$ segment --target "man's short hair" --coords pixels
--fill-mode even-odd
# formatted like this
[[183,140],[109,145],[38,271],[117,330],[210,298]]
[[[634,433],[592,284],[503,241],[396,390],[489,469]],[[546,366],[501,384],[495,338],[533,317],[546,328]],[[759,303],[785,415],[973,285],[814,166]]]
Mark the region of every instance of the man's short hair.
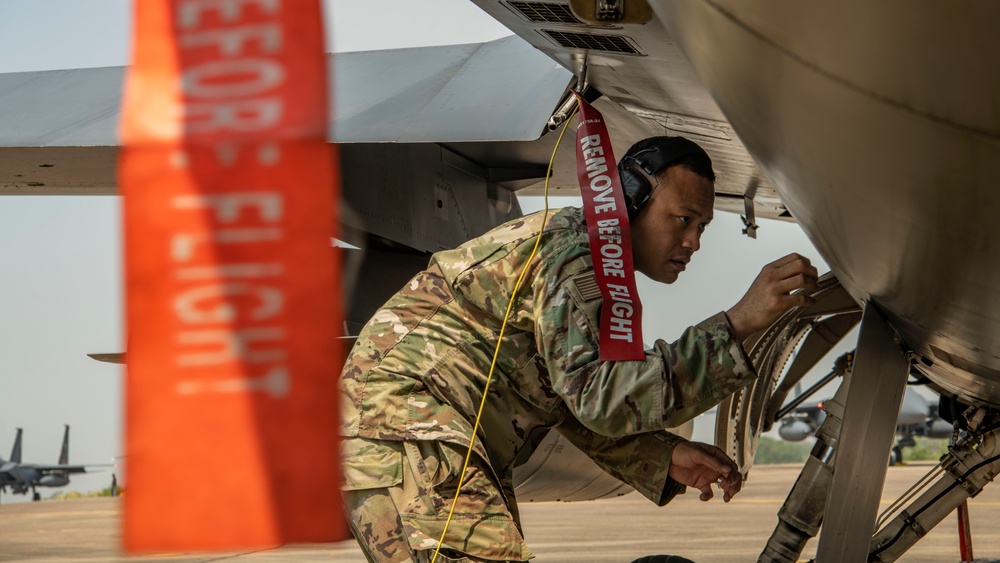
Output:
[[683,137],[659,136],[645,139],[632,146],[617,164],[627,212],[630,219],[635,219],[651,198],[656,186],[660,184],[655,177],[674,166],[682,166],[714,184],[715,176],[709,156],[699,145]]
[[651,172],[656,176],[664,170],[674,166],[682,166],[708,180],[714,184],[716,178],[712,165],[711,159],[705,151],[696,143],[683,137],[675,136],[654,136],[639,141],[630,147],[621,160],[628,158],[633,158],[640,152],[658,148],[658,147],[668,155],[675,152],[681,155],[675,159],[668,159],[666,166]]

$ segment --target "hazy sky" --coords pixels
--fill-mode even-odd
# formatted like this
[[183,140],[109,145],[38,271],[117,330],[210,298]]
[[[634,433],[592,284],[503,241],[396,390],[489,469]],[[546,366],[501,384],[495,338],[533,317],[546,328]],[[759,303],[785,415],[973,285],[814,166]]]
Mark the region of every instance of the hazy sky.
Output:
[[[85,353],[122,351],[119,197],[0,197],[0,458],[8,458],[16,427],[25,428],[23,456],[25,462],[56,463],[63,424],[72,425],[71,463],[107,463],[122,452],[122,368],[89,360]],[[817,252],[795,224],[762,221],[758,241],[742,236],[739,217],[720,213],[703,238],[703,247],[678,282],[668,287],[640,279],[646,341],[675,338],[683,328],[736,303],[764,264],[795,250],[807,256],[825,271]],[[0,0],[0,73],[123,65],[128,62],[130,2],[123,0]],[[409,0],[326,1],[329,50],[351,51],[487,41],[510,34],[467,0],[414,1]],[[93,490],[109,486],[110,472],[74,476],[69,489]],[[449,12],[447,20],[427,17],[429,6]],[[524,201],[525,210],[540,208],[540,201]],[[183,458],[185,452],[178,452],[178,463],[197,463]],[[45,489],[45,496],[60,489]],[[1,502],[12,502],[8,493]]]

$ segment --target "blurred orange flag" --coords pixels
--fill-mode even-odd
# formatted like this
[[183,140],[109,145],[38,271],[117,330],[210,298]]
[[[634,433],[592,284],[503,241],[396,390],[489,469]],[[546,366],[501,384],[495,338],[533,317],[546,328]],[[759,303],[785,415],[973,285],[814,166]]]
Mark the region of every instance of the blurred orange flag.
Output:
[[320,0],[135,0],[134,60],[126,81],[119,180],[124,199],[128,345],[126,431],[128,495],[124,499],[124,544],[127,551],[210,550],[271,546],[286,542],[339,540],[348,537],[340,504],[337,389],[341,363],[338,259],[332,247],[338,175],[327,139],[328,95]]

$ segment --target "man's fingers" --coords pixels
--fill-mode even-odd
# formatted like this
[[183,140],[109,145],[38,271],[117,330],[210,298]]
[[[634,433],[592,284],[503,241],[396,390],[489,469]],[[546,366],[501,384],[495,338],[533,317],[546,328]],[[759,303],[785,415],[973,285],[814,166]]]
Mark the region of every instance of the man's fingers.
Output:
[[728,476],[731,470],[731,468],[728,463],[728,458],[720,459],[718,454],[719,452],[712,451],[707,454],[706,464],[714,471],[724,476]]
[[737,471],[731,477],[726,483],[732,494],[736,494],[742,489],[743,479],[742,474]]
[[716,483],[724,493],[723,498],[724,502],[728,502],[742,489],[742,476],[736,464],[719,448],[712,446],[708,446],[709,452],[715,460],[719,467],[717,471],[720,476],[717,479]]
[[725,480],[720,485],[720,487],[724,493],[723,501],[728,502],[738,493],[739,493],[742,487],[742,475],[737,472],[735,474]]
[[728,457],[725,452],[716,446],[712,446],[711,452],[713,456],[720,465],[719,472],[723,474],[723,476],[728,477],[734,473],[738,473],[738,467],[733,460]]
[[814,305],[817,300],[805,292],[804,292],[784,297],[789,305],[789,307]]
[[808,259],[802,256],[797,253],[791,253],[770,263],[767,267],[772,267],[776,269],[779,269],[786,265],[794,262],[798,260],[804,260],[808,265]]
[[697,443],[700,447],[701,451],[706,454],[704,464],[707,465],[723,477],[728,477],[734,472],[738,472],[738,468],[734,462],[727,456],[723,450],[715,446],[707,444]]
[[782,280],[792,277],[799,274],[803,274],[814,279],[818,278],[818,271],[806,258],[800,257],[799,258],[785,263],[775,269],[773,279]]
[[714,497],[714,494],[712,490],[711,485],[706,485],[700,488],[701,493],[699,497],[701,501],[707,501]]
[[810,276],[804,273],[799,273],[784,279],[775,284],[775,288],[781,293],[787,294],[799,289],[803,289],[806,292],[810,293],[818,290],[818,286],[816,278]]
[[700,444],[705,452],[708,456],[714,469],[718,473],[724,478],[730,478],[734,473],[738,474],[738,466],[727,456],[725,452],[716,446],[705,444]]

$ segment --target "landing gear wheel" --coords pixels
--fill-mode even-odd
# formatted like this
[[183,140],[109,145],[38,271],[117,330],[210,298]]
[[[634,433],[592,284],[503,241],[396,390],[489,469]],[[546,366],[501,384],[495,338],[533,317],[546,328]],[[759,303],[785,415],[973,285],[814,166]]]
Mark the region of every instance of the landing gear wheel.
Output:
[[888,464],[890,467],[899,464],[903,461],[903,456],[901,448],[898,445],[893,447],[890,453]]
[[744,348],[759,377],[752,383],[721,402],[717,410],[715,444],[734,460],[745,476],[751,468],[761,433],[770,429],[788,393],[817,362],[860,322],[861,310],[832,274],[826,274],[819,279],[819,290],[813,296],[817,302],[810,306],[790,310],[770,327],[749,337],[744,343]]
[[40,494],[36,492],[34,492],[32,496],[32,500],[36,502],[41,500]]

